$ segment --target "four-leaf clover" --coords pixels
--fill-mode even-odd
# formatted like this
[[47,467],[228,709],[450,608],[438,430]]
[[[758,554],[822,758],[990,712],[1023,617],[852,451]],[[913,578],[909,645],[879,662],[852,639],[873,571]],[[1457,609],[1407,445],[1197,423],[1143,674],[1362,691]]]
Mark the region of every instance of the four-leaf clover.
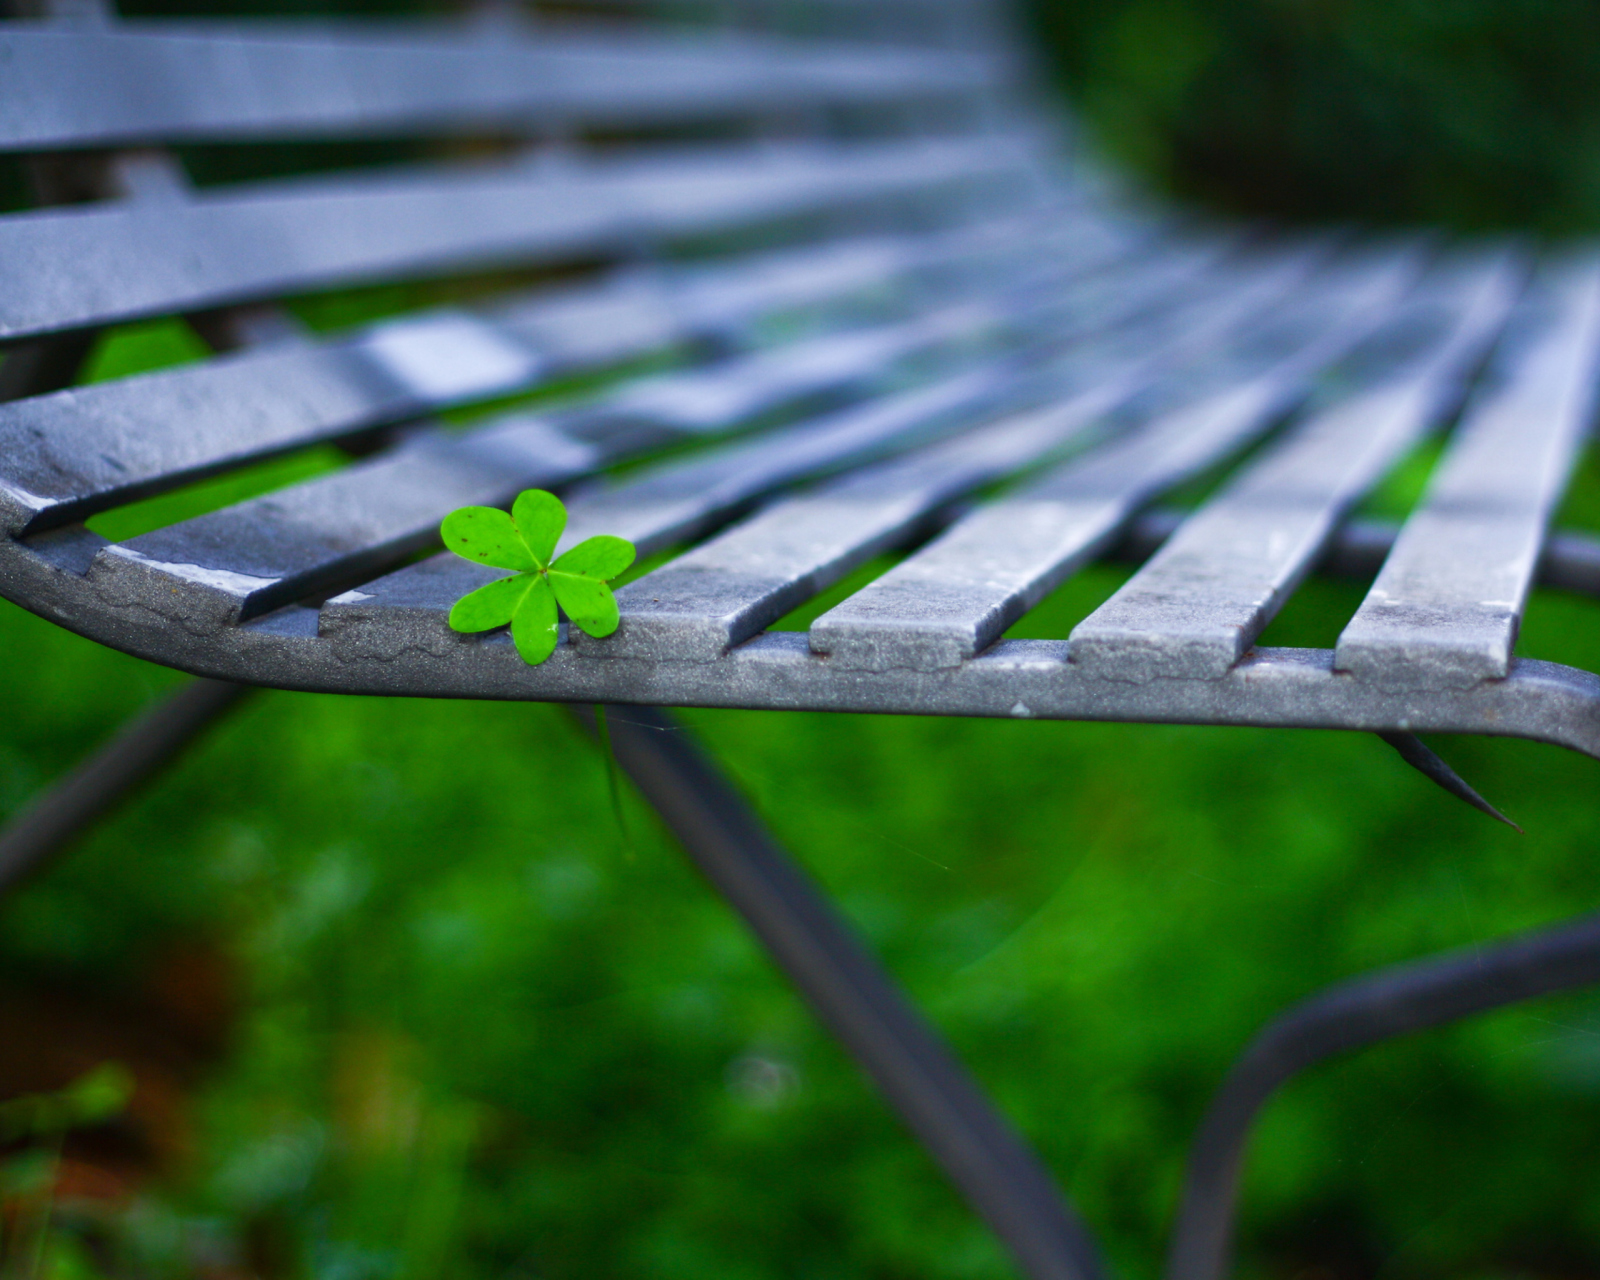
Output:
[[623,538],[607,535],[592,536],[553,560],[555,549],[567,521],[567,511],[558,497],[542,490],[526,490],[516,498],[510,514],[496,508],[476,506],[461,508],[446,517],[440,528],[447,549],[477,563],[516,571],[513,576],[495,580],[461,598],[450,611],[448,622],[456,632],[479,632],[510,624],[513,642],[527,664],[540,664],[553,653],[558,637],[558,604],[572,623],[591,636],[603,637],[615,632],[619,621],[618,605],[606,582],[625,571],[635,561],[635,547]]

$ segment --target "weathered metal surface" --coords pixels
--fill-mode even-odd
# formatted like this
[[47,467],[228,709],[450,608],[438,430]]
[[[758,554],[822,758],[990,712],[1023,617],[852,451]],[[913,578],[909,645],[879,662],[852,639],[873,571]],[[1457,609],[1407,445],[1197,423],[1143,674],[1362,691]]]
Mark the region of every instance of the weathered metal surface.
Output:
[[526,665],[503,632],[468,637],[449,630],[444,607],[405,611],[387,605],[365,618],[358,602],[330,612],[320,637],[317,610],[294,605],[239,627],[198,636],[182,632],[181,610],[164,616],[149,602],[116,603],[100,596],[82,576],[84,549],[65,531],[46,537],[35,554],[10,545],[0,557],[0,587],[59,624],[129,652],[204,675],[297,689],[388,695],[1028,718],[1479,733],[1551,742],[1600,758],[1600,677],[1556,664],[1516,659],[1508,677],[1463,689],[1395,691],[1334,672],[1332,651],[1259,648],[1220,680],[1162,680],[1142,685],[1088,678],[1068,661],[1066,641],[1002,641],[961,666],[934,671],[849,671],[810,651],[803,633],[768,632],[709,662],[585,658],[566,644],[538,668]]
[[[746,262],[652,274],[633,273],[498,304],[483,317],[449,310],[414,313],[346,338],[289,341],[195,365],[66,391],[0,406],[0,523],[15,536],[38,532],[253,459],[463,402],[522,389],[539,379],[634,356],[673,343],[715,336],[730,345],[741,326],[762,314],[902,279],[901,270],[944,247],[946,270],[1009,221],[964,236],[906,237],[899,254],[844,253],[813,248],[754,255]],[[748,395],[757,383],[734,366],[709,375],[674,374],[661,383],[742,377]],[[770,382],[795,381],[774,358],[753,358]]]
[[536,132],[568,127],[693,119],[812,106],[881,103],[968,94],[994,84],[1001,68],[991,56],[717,34],[492,27],[422,27],[264,22],[212,26],[136,21],[83,27],[38,23],[0,23],[0,64],[9,83],[0,103],[0,149],[33,150],[168,141],[479,132]]
[[626,253],[648,239],[701,235],[786,216],[918,193],[956,195],[967,189],[1022,178],[1033,154],[1029,139],[1013,134],[819,148],[789,146],[707,148],[681,154],[549,164],[533,162],[410,170],[379,176],[300,179],[157,201],[122,201],[0,216],[0,339],[213,306],[263,296],[393,277],[499,267],[590,253]]
[[[507,503],[521,487],[560,485],[641,441],[730,430],[751,415],[880,381],[904,357],[1003,325],[1024,331],[1050,303],[1007,304],[1018,286],[1001,278],[1007,288],[899,323],[851,330],[633,383],[597,403],[543,418],[521,414],[463,436],[430,435],[354,467],[147,534],[97,555],[91,576],[120,600],[183,601],[189,631],[230,625],[304,595],[372,575],[433,542],[440,519],[457,505]],[[387,376],[439,394],[447,390],[446,376],[469,382],[474,363],[440,352],[436,320],[416,322],[421,362],[398,343],[389,347]],[[486,341],[488,373],[501,375],[503,345]],[[1070,266],[1046,268],[1045,279],[1071,280]],[[1171,264],[1163,263],[1153,274],[1164,282],[1175,278]],[[371,331],[360,340],[366,356],[375,337]],[[873,447],[869,429],[858,451]]]
[[[783,485],[845,467],[967,423],[990,407],[1018,396],[1017,380],[1028,372],[1020,360],[1008,359],[982,364],[965,373],[791,426],[689,460],[650,467],[623,482],[582,492],[569,501],[569,522],[560,546],[570,546],[598,533],[632,540],[641,557],[701,535],[730,514]],[[390,607],[404,611],[448,609],[459,596],[503,574],[443,552],[331,599],[323,608],[326,615],[357,605],[365,620]]]
[[[302,342],[158,376],[5,407],[12,432],[10,527],[33,536],[0,545],[5,591],[69,626],[127,649],[224,678],[353,691],[1031,716],[1061,716],[1524,733],[1594,750],[1594,681],[1576,672],[1523,663],[1503,682],[1396,695],[1332,673],[1325,654],[1256,653],[1219,680],[1097,681],[1067,661],[1065,644],[1002,644],[949,666],[854,668],[842,651],[822,658],[800,636],[755,634],[781,610],[872,550],[905,536],[970,487],[1029,464],[1147,380],[1117,378],[1190,340],[1194,305],[1243,309],[1251,279],[1225,238],[1163,239],[1148,223],[1097,210],[1081,192],[1038,198],[1082,234],[1049,233],[1020,213],[1011,258],[978,228],[967,252],[952,247],[966,232],[866,237],[691,270],[636,273],[510,305],[406,319],[337,344]],[[573,438],[579,418],[517,417],[460,438],[423,434],[333,476],[112,547],[69,521],[179,479],[534,380],[547,372],[734,328],[767,306],[800,305],[889,284],[921,318],[882,340],[817,338],[821,373],[804,371],[805,344],[679,377],[680,401],[645,404],[664,384],[642,385],[612,408],[681,432],[722,427],[836,379],[873,378],[894,355],[943,340],[928,312],[953,303],[982,264],[1071,254],[1080,253],[1072,287],[1027,301],[1101,362],[1066,418],[999,410],[1021,373],[1004,359],[709,455],[573,497],[573,530],[631,531],[646,548],[701,535],[762,496],[802,478],[871,463],[813,495],[780,502],[727,536],[763,558],[763,582],[722,611],[688,608],[688,638],[649,641],[635,614],[611,644],[565,646],[541,669],[523,666],[502,636],[458,637],[443,621],[464,564],[432,559],[311,610],[296,603],[426,544],[441,510],[579,476],[604,459],[603,409],[587,418],[596,443]],[[926,208],[1038,178],[1038,146],[1029,134],[830,146],[733,146],[696,153],[294,183],[195,195],[176,188],[140,199],[0,219],[8,334],[36,332],[313,285],[626,248],[656,239],[919,194]],[[1238,418],[1264,424],[1328,358],[1339,293],[1307,288],[1296,318],[1257,333],[1253,355],[1195,370],[1152,401],[1164,423],[1176,404],[1227,385]],[[1175,438],[1149,486],[1123,486],[1113,531],[1150,491],[1225,451],[1229,441]],[[1380,321],[1399,292],[1395,280],[1348,305]],[[688,574],[721,540],[678,560],[668,574]],[[631,601],[671,580],[658,573],[622,593]],[[989,427],[928,444],[926,440],[1001,414]],[[164,422],[183,423],[186,439],[155,444]],[[1588,581],[1582,554],[1561,560],[1575,580]],[[726,400],[716,412],[700,412],[708,386]],[[1040,582],[1074,559],[1054,550]],[[767,535],[788,522],[792,555]],[[1239,381],[1250,362],[1279,376]],[[915,454],[873,461],[915,443]]]
[[[125,600],[183,601],[189,630],[230,625],[310,593],[382,571],[403,557],[437,542],[438,523],[454,507],[471,504],[504,505],[523,487],[556,487],[598,466],[607,455],[599,446],[574,437],[631,440],[729,431],[748,415],[857,384],[912,352],[956,337],[1004,314],[993,305],[961,305],[907,322],[823,337],[783,348],[779,359],[771,351],[630,385],[615,397],[561,415],[512,414],[492,426],[460,435],[427,432],[368,462],[148,533],[98,554],[91,574],[103,590]],[[389,373],[443,391],[434,366],[418,371],[394,352]],[[451,375],[469,371],[459,359],[443,366]]]
[[1020,216],[1003,215],[945,232],[851,236],[688,264],[636,264],[615,270],[599,282],[544,290],[530,296],[482,305],[479,312],[538,351],[545,359],[568,369],[595,366],[675,344],[705,341],[720,347],[743,346],[750,321],[764,314],[811,307],[846,307],[853,301],[887,295],[895,305],[929,304],[991,272],[1016,270],[1022,242],[1086,269],[1130,253],[1151,237],[1136,227],[1115,228],[1091,217],[1070,218],[1071,230],[1062,235],[1051,225],[1071,208],[1059,205]]
[[956,665],[980,651],[1071,573],[1105,549],[1132,515],[1155,494],[1229,454],[1266,428],[1305,392],[1311,378],[1372,331],[1411,282],[1419,264],[1413,252],[1403,252],[1372,268],[1339,274],[1298,301],[1296,309],[1315,311],[1319,326],[1285,354],[1229,371],[1237,381],[1158,417],[1154,421],[981,508],[845,602],[819,617],[811,628],[811,646],[842,666],[878,670],[901,667],[927,670]]
[[1483,269],[1468,290],[1450,290],[1454,325],[1405,369],[1309,418],[1195,513],[1140,571],[1071,633],[1073,661],[1094,674],[1124,680],[1219,677],[1247,650],[1309,570],[1344,514],[1400,457],[1460,401],[1463,381],[1498,333],[1521,288],[1525,266],[1505,257]]
[[404,556],[437,543],[438,523],[455,506],[507,504],[523,488],[557,486],[593,468],[600,458],[595,448],[564,436],[548,423],[530,416],[461,438],[429,433],[383,455],[317,479],[102,548],[89,571],[89,582],[107,599],[124,608],[138,603],[178,618],[187,632],[220,629],[315,592],[384,570]]
[[1600,258],[1553,266],[1546,282],[1550,313],[1512,355],[1498,383],[1468,409],[1418,506],[1411,514],[1366,599],[1338,640],[1338,666],[1360,681],[1388,687],[1462,688],[1506,675],[1527,594],[1533,582],[1548,521],[1560,497],[1594,411],[1596,378],[1600,370]]

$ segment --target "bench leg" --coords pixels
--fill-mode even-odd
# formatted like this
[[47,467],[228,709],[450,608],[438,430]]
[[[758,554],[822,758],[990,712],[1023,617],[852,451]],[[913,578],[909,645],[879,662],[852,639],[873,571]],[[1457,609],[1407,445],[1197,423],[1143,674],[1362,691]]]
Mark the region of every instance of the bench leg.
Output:
[[164,767],[250,690],[247,686],[203,678],[194,680],[130,722],[111,739],[30,804],[0,832],[0,893],[10,889],[44,864],[142,783]]
[[1243,1054],[1215,1096],[1194,1143],[1167,1272],[1168,1280],[1221,1280],[1227,1270],[1242,1161],[1251,1124],[1270,1096],[1296,1073],[1337,1054],[1523,1000],[1600,982],[1600,915],[1561,927],[1526,935],[1497,946],[1405,964],[1338,984],[1284,1013],[1267,1026]]
[[[608,711],[608,726],[615,758],[684,847],[699,870],[741,915],[822,1021],[856,1058],[938,1164],[1006,1245],[1031,1280],[1086,1280],[1103,1275],[1095,1247],[1043,1167],[803,872],[788,858],[733,789],[667,713],[651,708],[621,707]],[[574,710],[587,727],[587,707]]]

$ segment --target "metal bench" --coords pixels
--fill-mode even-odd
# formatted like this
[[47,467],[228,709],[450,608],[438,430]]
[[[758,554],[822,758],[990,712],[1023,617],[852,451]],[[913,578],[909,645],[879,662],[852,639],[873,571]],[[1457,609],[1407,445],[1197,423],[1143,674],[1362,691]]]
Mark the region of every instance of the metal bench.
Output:
[[[455,26],[119,21],[93,4],[58,3],[0,25],[0,149],[23,158],[40,207],[0,216],[0,583],[7,598],[80,634],[201,678],[117,739],[0,834],[0,879],[13,883],[189,741],[249,687],[609,705],[617,760],[1031,1277],[1097,1276],[1094,1246],[1043,1170],[822,899],[659,707],[698,706],[1338,728],[1382,733],[1431,778],[1482,804],[1413,734],[1443,731],[1528,737],[1600,756],[1600,678],[1512,653],[1523,605],[1536,579],[1600,594],[1600,541],[1546,531],[1589,424],[1600,349],[1600,256],[1524,246],[1206,226],[1142,206],[1081,158],[1036,100],[1006,25],[984,0],[743,5],[740,24],[650,24],[634,8],[541,22],[490,8]],[[1600,976],[1600,926],[1589,923],[1356,981],[1293,1011],[1263,1034],[1225,1086],[1198,1140],[1170,1265],[1185,1280],[1222,1275],[1242,1143],[1258,1106],[1288,1075],[1331,1053]],[[445,623],[451,603],[495,573],[438,552],[440,518],[461,504],[503,504],[533,486],[567,494],[571,541],[606,532],[672,557],[617,592],[623,621],[609,639],[572,634],[543,666],[526,666],[504,633],[460,636]],[[163,145],[398,136],[435,145],[480,139],[477,157],[195,189]],[[347,460],[324,474],[109,542],[87,520],[328,442]],[[309,291],[448,277],[468,279],[462,301],[323,336],[299,326],[277,300]],[[74,386],[97,332],[135,319],[183,316],[217,354],[170,370]],[[1254,642],[1310,571],[1377,576],[1334,650],[1259,648]],[[1083,565],[1110,554],[1143,561],[1129,582],[1065,638],[1006,640],[1006,630]],[[1399,529],[1348,519],[1357,504],[1406,453],[1448,426],[1450,440],[1423,499]],[[436,415],[609,369],[595,391],[447,425]],[[886,551],[900,561],[797,633],[771,624]],[[1200,476],[1222,477],[1193,511],[1161,508],[1163,495]]]

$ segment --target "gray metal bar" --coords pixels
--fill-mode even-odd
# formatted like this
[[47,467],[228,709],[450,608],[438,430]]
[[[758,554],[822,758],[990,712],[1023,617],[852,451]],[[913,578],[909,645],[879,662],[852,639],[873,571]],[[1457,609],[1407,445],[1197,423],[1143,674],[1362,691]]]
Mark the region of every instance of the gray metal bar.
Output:
[[1443,300],[1460,304],[1453,327],[1404,369],[1310,417],[1191,517],[1145,566],[1071,633],[1073,661],[1106,678],[1139,681],[1174,677],[1217,678],[1245,653],[1308,572],[1346,511],[1411,447],[1459,405],[1467,376],[1495,339],[1521,289],[1525,268],[1516,256],[1505,254],[1475,270],[1465,290],[1447,289]]
[[[1084,358],[1073,389],[1048,396],[1055,404],[991,424],[964,437],[842,479],[813,494],[790,499],[628,587],[617,596],[623,619],[616,633],[604,640],[578,639],[580,651],[596,655],[701,660],[722,654],[876,553],[912,535],[934,511],[966,491],[1025,467],[1066,445],[1150,381],[1173,344],[1150,338],[1139,357]],[[1241,318],[1225,304],[1210,304],[1211,319],[1231,324]],[[1071,388],[1074,374],[1056,375]],[[1278,276],[1276,288],[1287,287],[1288,280]]]
[[1524,936],[1513,941],[1395,967],[1339,984],[1279,1016],[1258,1035],[1213,1099],[1193,1147],[1166,1273],[1170,1280],[1222,1280],[1226,1274],[1240,1174],[1249,1130],[1257,1114],[1275,1091],[1300,1071],[1335,1055],[1530,998],[1600,982],[1600,917],[1591,917],[1564,927]]
[[897,324],[843,331],[760,351],[732,365],[712,365],[701,370],[679,371],[635,381],[582,413],[583,433],[639,430],[689,436],[725,433],[736,424],[823,396],[835,396],[869,386],[912,356],[963,342],[992,344],[996,335],[1022,318],[1000,298],[979,298],[945,307]]
[[[0,896],[34,873],[142,784],[181,754],[190,743],[241,701],[249,686],[202,678],[191,682],[127,724],[109,741],[38,796],[0,830]],[[71,384],[97,336],[93,331],[80,331],[24,345],[22,370],[14,376],[12,363],[0,367],[0,385],[18,394],[34,395]],[[215,351],[299,340],[304,336],[297,321],[276,306],[221,309],[186,319]],[[159,155],[112,156],[84,157],[62,175],[118,188],[135,197],[159,199],[184,180],[169,158]]]
[[679,32],[501,28],[493,34],[435,26],[239,22],[208,24],[132,21],[87,27],[60,23],[0,24],[0,61],[7,69],[7,91],[0,103],[0,151],[170,142],[497,132],[690,120],[806,106],[863,105],[972,93],[996,81],[1002,64],[985,56],[764,38],[729,32],[697,37]]
[[138,786],[159,771],[249,691],[244,685],[200,678],[126,724],[117,735],[47,789],[0,830],[0,895],[9,890],[96,822]]
[[1415,253],[1402,252],[1336,283],[1314,303],[1320,325],[1314,336],[1262,367],[1242,371],[1234,384],[1168,413],[963,518],[941,536],[812,624],[811,647],[842,668],[938,670],[963,662],[993,642],[1013,622],[1069,576],[1108,547],[1131,516],[1155,494],[1223,458],[1266,429],[1305,393],[1312,377],[1378,326],[1412,280],[1419,265]]
[[643,238],[696,236],[825,209],[1019,183],[1030,159],[1028,140],[1015,136],[813,147],[730,147],[575,163],[440,167],[365,178],[301,179],[174,198],[157,211],[126,201],[0,216],[0,338],[8,339],[376,279],[492,268],[597,253],[627,253]]
[[[1334,577],[1370,579],[1381,567],[1399,533],[1399,523],[1374,520],[1352,520],[1339,527],[1315,566],[1316,573]],[[1600,597],[1600,536],[1564,531],[1553,534],[1546,543],[1537,574],[1537,585]],[[1181,510],[1157,508],[1140,515],[1130,526],[1114,550],[1118,559],[1142,564],[1160,548],[1182,524],[1188,513]]]
[[595,661],[563,645],[541,666],[529,667],[502,633],[473,638],[449,630],[445,610],[382,610],[364,617],[357,603],[318,630],[318,610],[292,605],[244,625],[213,632],[185,629],[182,618],[140,606],[118,607],[100,595],[81,572],[102,540],[68,529],[20,544],[0,540],[0,594],[101,644],[198,674],[284,688],[391,696],[451,697],[1004,717],[1479,733],[1551,742],[1600,757],[1600,677],[1551,663],[1515,659],[1509,677],[1464,690],[1415,691],[1401,701],[1382,688],[1334,674],[1331,650],[1258,648],[1219,681],[1164,680],[1143,686],[1086,678],[1068,661],[1065,641],[1002,641],[959,667],[936,672],[842,670],[809,650],[804,635],[769,631],[714,662]]
[[89,567],[88,581],[109,603],[150,608],[175,619],[181,616],[187,630],[215,630],[264,613],[302,597],[380,572],[412,553],[438,544],[438,521],[458,506],[505,503],[523,488],[558,486],[596,468],[602,456],[594,446],[571,440],[537,417],[527,416],[463,438],[430,431],[378,457],[325,476],[102,548]]
[[[249,692],[248,688],[222,681],[200,680],[171,696],[172,707],[153,710],[76,769],[0,832],[0,893],[55,854],[137,786],[177,756],[200,733],[238,702],[228,691]],[[383,599],[390,611],[403,607],[443,611],[480,580],[451,583],[441,591],[417,591],[417,581],[426,582],[429,570],[453,563],[472,570],[468,563],[452,556],[392,575],[362,592],[352,593],[351,605]],[[1541,583],[1600,596],[1600,539],[1565,533],[1549,540],[1541,567]],[[1363,577],[1376,570],[1397,532],[1397,526],[1364,524],[1342,530],[1323,568]],[[1133,555],[1140,557],[1166,537],[1180,513],[1157,513],[1141,519],[1130,534]],[[335,600],[323,612],[334,610]]]
[[[0,402],[48,393],[72,385],[99,337],[94,330],[82,330],[18,344],[0,353]],[[47,206],[138,194],[136,188],[122,180],[127,176],[123,156],[92,152],[28,157],[24,162],[24,170],[36,204]],[[0,16],[6,16],[7,10],[0,5]]]
[[[441,517],[460,505],[503,505],[523,488],[557,486],[598,467],[605,454],[545,417],[516,414],[493,428],[460,435],[432,432],[364,463],[107,547],[96,559],[89,576],[110,598],[182,602],[191,628],[228,626],[324,588],[368,577],[436,541]],[[654,402],[630,388],[617,399],[650,424],[655,440],[676,430],[727,431],[766,402],[820,394],[882,372],[882,363],[989,317],[962,307],[943,327],[932,318],[790,346],[781,360],[764,353],[704,374],[695,371],[665,377],[653,384]],[[609,409],[583,410],[583,422],[612,421]]]
[[1103,1274],[1094,1245],[1045,1170],[802,871],[778,847],[750,811],[666,712],[630,707],[608,712],[609,734],[616,758],[713,886],[737,910],[819,1017],[856,1059],[941,1168],[1014,1255],[1023,1273],[1034,1280],[1093,1280]]
[[78,388],[0,406],[0,521],[12,537],[80,520],[93,513],[273,452],[352,432],[422,410],[425,402],[347,345],[306,346],[290,345],[226,356],[201,365]]
[[[321,343],[288,342],[219,360],[97,385],[0,408],[0,522],[14,537],[35,533],[243,462],[461,402],[521,389],[542,378],[565,374],[670,344],[715,336],[727,343],[754,316],[905,278],[898,273],[969,256],[992,262],[987,236],[1017,225],[1011,220],[957,234],[903,240],[896,254],[873,253],[870,241],[856,262],[834,250],[788,250],[749,258],[750,280],[729,264],[648,276],[636,273],[497,305],[484,316],[440,309],[382,322],[354,336]],[[1101,250],[1083,248],[1087,270]]]
[[[570,545],[599,532],[633,541],[641,557],[702,534],[755,499],[783,485],[844,468],[926,438],[957,429],[990,407],[1016,395],[1026,369],[1013,359],[984,363],[965,373],[764,434],[754,440],[722,448],[709,456],[649,468],[623,483],[574,495],[569,504],[569,522],[562,545]],[[321,612],[332,618],[353,607],[367,620],[381,612],[434,613],[502,573],[445,553],[406,567],[328,601]]]
[[1515,355],[1502,383],[1469,408],[1421,503],[1412,513],[1369,594],[1339,638],[1337,665],[1359,680],[1396,688],[1460,688],[1506,675],[1528,590],[1533,582],[1548,521],[1561,494],[1592,415],[1600,349],[1600,258],[1558,267],[1549,283],[1554,313]]
[[[1039,372],[1030,368],[1050,344],[1065,340],[1053,332],[1044,334],[1031,357],[1025,348],[1013,358],[982,365],[924,388],[914,388],[862,406],[769,433],[751,443],[724,448],[715,455],[648,469],[619,485],[584,492],[571,503],[567,544],[598,531],[630,538],[645,555],[672,541],[695,536],[746,502],[782,484],[858,462],[910,442],[917,435],[956,425],[953,415],[975,413],[980,405],[996,404],[1007,391],[1020,400],[1039,384]],[[366,602],[382,599],[407,610],[445,605],[496,574],[446,555],[399,571],[356,591],[351,598]],[[1211,264],[1209,245],[1195,252],[1160,257],[1149,269],[1116,275],[1117,284],[1078,280],[1058,299],[1070,304],[1085,285],[1097,295],[1116,287],[1118,305],[1101,309],[1101,321],[1109,326],[1140,312],[1154,297],[1170,297]],[[1088,309],[1070,309],[1065,331],[1070,335]],[[692,389],[714,373],[674,375]],[[793,376],[778,359],[774,372],[784,384]],[[602,423],[618,415],[603,406],[595,416]],[[750,380],[733,369],[740,388]],[[326,606],[335,611],[342,607],[340,596]],[[688,398],[674,393],[668,407]],[[755,367],[766,368],[770,362],[758,356]]]
[[577,637],[578,653],[599,659],[623,657],[678,661],[714,660],[875,555],[910,538],[938,508],[982,484],[1007,475],[1074,441],[1128,393],[1116,380],[1096,385],[1051,407],[1013,416],[895,462],[880,464],[831,483],[818,492],[785,500],[616,593],[623,618],[617,631],[605,640]]
[[[845,308],[875,293],[895,308],[930,300],[984,271],[1013,270],[1021,256],[1019,242],[1038,246],[1037,253],[1087,270],[1148,245],[1152,234],[1110,228],[1084,211],[1058,206],[1051,211],[989,219],[930,234],[862,235],[687,265],[657,264],[648,270],[624,268],[596,285],[555,290],[479,309],[492,322],[533,347],[547,361],[565,368],[590,367],[684,341],[743,346],[750,322],[761,314],[820,307]],[[1071,223],[1071,231],[1052,233],[1052,215]]]
[[[1006,326],[1027,331],[1029,308],[1001,307],[1002,299],[973,299],[899,324],[834,334],[700,370],[675,372],[561,416],[513,416],[489,431],[413,438],[399,449],[354,467],[135,538],[96,555],[89,577],[106,597],[167,612],[182,606],[190,629],[227,626],[321,590],[358,581],[437,541],[437,522],[457,505],[505,503],[523,487],[557,485],[597,466],[604,454],[574,436],[600,440],[608,453],[681,434],[731,430],[749,414],[864,389],[910,355],[945,347],[959,357],[957,340]],[[443,364],[442,375],[459,378],[460,361]],[[437,361],[437,347],[422,349]]]

